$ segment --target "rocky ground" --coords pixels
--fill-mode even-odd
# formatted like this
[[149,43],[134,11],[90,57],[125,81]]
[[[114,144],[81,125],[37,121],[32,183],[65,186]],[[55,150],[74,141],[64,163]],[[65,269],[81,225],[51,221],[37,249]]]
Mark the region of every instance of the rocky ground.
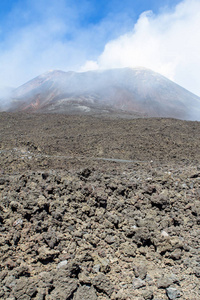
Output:
[[[0,281],[0,298],[10,300],[46,300],[63,299],[67,300],[146,299],[188,299],[196,300],[200,299],[200,251],[199,244],[200,228],[200,122],[187,122],[169,119],[111,119],[74,116],[10,114],[2,113],[0,117]],[[109,158],[122,159],[113,161]]]

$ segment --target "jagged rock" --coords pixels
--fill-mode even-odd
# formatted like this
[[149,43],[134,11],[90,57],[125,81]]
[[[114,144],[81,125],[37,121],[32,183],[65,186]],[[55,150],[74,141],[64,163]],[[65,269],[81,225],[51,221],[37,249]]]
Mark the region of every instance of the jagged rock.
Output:
[[27,278],[21,278],[16,281],[16,285],[15,285],[13,293],[15,298],[18,300],[18,299],[22,300],[21,299],[25,300],[26,299],[32,299],[37,293],[37,289],[33,281]]
[[102,271],[100,272],[106,273],[110,271],[110,262],[107,258],[103,258],[96,254],[93,255],[94,264],[93,269],[94,269],[96,273],[97,272]]
[[43,246],[38,249],[39,256],[38,254],[38,260],[44,263],[48,262],[53,261],[56,256],[58,256],[59,252],[58,250],[51,250],[46,247],[47,246]]
[[146,290],[142,292],[142,295],[145,300],[150,300],[154,298],[153,294],[154,296],[154,294],[152,290]]
[[99,274],[93,278],[92,283],[96,289],[100,290],[99,291],[104,293],[110,297],[114,290],[114,288],[112,284],[107,276],[101,273]]
[[145,279],[145,278],[147,274],[147,269],[145,261],[144,263],[143,263],[139,265],[134,266],[133,271],[134,269],[134,273],[136,277],[140,277],[142,280]]
[[159,208],[160,209],[162,209],[166,207],[170,203],[169,198],[168,192],[169,191],[165,190],[163,191],[158,195],[154,195],[151,197],[151,201],[152,205],[153,205]]
[[120,250],[124,255],[134,257],[136,256],[136,248],[137,248],[135,244],[131,243],[130,245],[127,241],[126,243],[122,243],[120,246]]
[[147,285],[146,284],[145,281],[140,278],[134,278],[132,283],[133,285],[133,289],[138,289],[143,287]]
[[51,300],[58,299],[62,299],[66,300],[71,298],[69,297],[72,297],[77,288],[78,284],[76,283],[78,283],[76,279],[64,277],[61,277],[57,279],[54,285],[55,289],[51,292],[50,298]]
[[76,300],[96,300],[97,298],[95,291],[96,290],[92,287],[84,285],[85,286],[80,286],[75,294],[73,299]]
[[68,261],[66,260],[59,262],[57,266],[57,269],[61,268],[67,265]]
[[159,288],[166,288],[170,286],[170,285],[174,283],[178,283],[179,282],[178,278],[174,275],[170,275],[172,276],[162,276],[157,282],[158,289]]
[[166,293],[168,297],[170,300],[174,300],[181,297],[181,293],[180,292],[178,289],[172,287],[168,287],[166,290]]

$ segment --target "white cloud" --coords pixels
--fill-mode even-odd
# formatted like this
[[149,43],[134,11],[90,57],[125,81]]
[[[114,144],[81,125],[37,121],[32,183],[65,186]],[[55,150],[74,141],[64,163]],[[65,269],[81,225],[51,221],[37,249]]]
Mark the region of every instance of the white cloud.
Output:
[[144,12],[139,18],[132,31],[129,32],[111,41],[106,44],[103,53],[99,56],[95,62],[89,61],[82,67],[85,71],[87,69],[98,68],[103,69],[121,67],[134,67],[141,66],[146,67],[158,72],[200,96],[200,57],[199,53],[200,49],[200,36],[199,32],[200,26],[200,0],[184,0],[175,7],[173,11],[162,11],[162,13],[155,15],[151,12]]
[[134,23],[129,16],[126,19],[126,14],[121,15],[118,13],[111,18],[109,14],[102,17],[97,23],[90,21],[90,18],[95,10],[94,5],[91,1],[81,0],[78,4],[74,1],[70,0],[61,0],[57,1],[51,0],[42,0],[38,1],[26,0],[17,3],[4,21],[0,20],[0,87],[5,86],[18,86],[38,75],[51,69],[60,69],[65,71],[72,70],[76,71],[88,60],[96,58],[103,50],[105,43],[111,39],[127,31]]
[[120,67],[132,67],[143,66],[157,71],[200,96],[199,72],[200,68],[200,36],[199,32],[200,24],[200,0],[184,0],[172,10],[163,10],[156,15],[149,11],[142,14],[134,25],[135,20],[125,11],[116,14],[109,12],[104,17],[96,23],[89,23],[84,25],[84,18],[91,16],[94,8],[89,1],[81,1],[82,5],[77,5],[73,0],[46,0],[36,1],[26,0],[26,7],[16,6],[10,13],[5,23],[0,22],[0,86],[17,86],[50,69],[73,70],[84,71],[94,69],[104,69]]
[[[3,30],[4,36],[3,40],[0,44],[0,86],[17,86],[24,83],[35,76],[50,69],[67,69],[73,66],[73,68],[77,67],[86,60],[85,51],[76,46],[78,42],[76,36],[78,29],[76,26],[79,12],[72,9],[63,0],[56,4],[49,0],[49,7],[46,0],[41,0],[40,2],[34,3],[27,0],[27,8],[17,7],[10,13],[10,20],[3,24]],[[21,23],[16,20],[17,17],[22,19]],[[5,27],[10,24],[10,29]],[[11,23],[13,18],[15,25]]]
[[95,70],[99,69],[99,66],[97,62],[95,61],[88,60],[79,70],[80,72],[84,72],[90,70]]

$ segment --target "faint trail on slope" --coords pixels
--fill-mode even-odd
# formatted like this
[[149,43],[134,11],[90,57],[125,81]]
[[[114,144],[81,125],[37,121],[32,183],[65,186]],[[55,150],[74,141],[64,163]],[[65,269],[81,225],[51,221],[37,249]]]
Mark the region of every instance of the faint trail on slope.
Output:
[[54,155],[40,154],[36,154],[29,151],[22,151],[16,148],[9,150],[0,150],[0,154],[8,152],[9,153],[16,153],[20,155],[22,157],[27,157],[31,159],[33,155],[35,157],[53,158],[57,158],[74,159],[83,159],[96,160],[113,162],[124,163],[149,163],[150,161],[135,160],[119,159],[115,158],[97,157],[78,156],[72,156],[58,155]]

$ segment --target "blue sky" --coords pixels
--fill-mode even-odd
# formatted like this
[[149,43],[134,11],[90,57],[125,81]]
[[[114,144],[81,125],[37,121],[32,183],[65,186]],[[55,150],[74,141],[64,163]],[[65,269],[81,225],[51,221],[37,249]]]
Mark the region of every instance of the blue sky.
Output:
[[[119,0],[80,0],[76,1],[70,0],[42,0],[38,1],[32,0],[0,0],[0,42],[8,39],[10,35],[15,34],[22,30],[38,24],[41,30],[43,25],[50,17],[53,22],[60,22],[65,27],[63,32],[59,37],[61,41],[65,42],[77,39],[77,35],[91,30],[91,34],[97,33],[97,37],[99,33],[98,29],[106,22],[110,26],[106,26],[101,34],[101,38],[97,46],[97,51],[102,49],[107,41],[124,33],[133,28],[134,25],[141,13],[145,11],[152,10],[155,14],[165,9],[172,9],[181,0],[148,0],[144,1],[138,0],[127,0],[123,1]],[[51,34],[51,29],[46,31],[46,35]]]
[[141,66],[150,68],[164,75],[192,91],[200,95],[200,85],[197,78],[197,67],[200,67],[200,61],[196,61],[199,55],[197,50],[200,45],[200,38],[198,33],[200,4],[200,0],[148,0],[144,1],[138,0],[101,0],[81,0],[77,1],[69,0],[0,0],[0,86],[17,86],[42,73],[51,69],[86,71],[92,69],[102,69],[118,67],[132,67]]
[[[59,17],[57,18],[63,17],[67,10],[73,9],[74,14],[79,14],[79,18],[76,20],[79,25],[87,28],[88,26],[98,24],[104,19],[110,16],[115,17],[117,15],[122,17],[121,21],[124,22],[123,17],[125,16],[131,19],[132,23],[134,23],[142,12],[149,10],[151,10],[156,14],[164,8],[172,8],[181,0],[145,0],[147,1],[136,0],[132,1],[128,0],[123,1],[119,0],[92,0],[84,0],[74,1],[62,0],[46,1],[42,0],[38,1],[32,0],[1,0],[0,5],[0,20],[1,26],[9,24],[9,28],[14,30],[19,26],[25,26],[31,23],[38,22],[40,18],[44,18],[48,11],[56,6],[56,10],[54,12],[54,16]],[[12,18],[19,13],[18,18]]]

